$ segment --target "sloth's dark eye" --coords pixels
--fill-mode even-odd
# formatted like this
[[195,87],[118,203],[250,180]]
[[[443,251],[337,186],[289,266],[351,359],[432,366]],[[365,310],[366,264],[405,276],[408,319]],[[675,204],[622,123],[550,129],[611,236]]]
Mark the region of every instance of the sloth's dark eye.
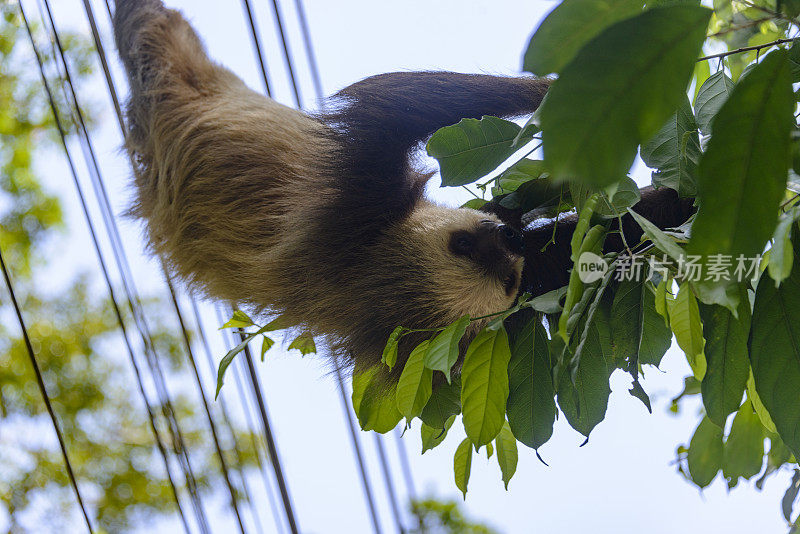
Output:
[[472,253],[474,245],[474,239],[471,235],[464,233],[460,233],[452,236],[450,244],[453,252],[459,255],[468,255]]

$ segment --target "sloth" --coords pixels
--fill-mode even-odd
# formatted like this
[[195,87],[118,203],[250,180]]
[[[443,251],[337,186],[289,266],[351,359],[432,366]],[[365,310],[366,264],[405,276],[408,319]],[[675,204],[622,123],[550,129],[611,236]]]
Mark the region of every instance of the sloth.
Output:
[[[479,317],[508,308],[522,289],[541,293],[562,283],[568,268],[568,237],[547,252],[540,251],[547,229],[522,234],[518,215],[445,207],[424,198],[424,186],[431,176],[414,165],[414,150],[440,127],[487,115],[511,117],[532,113],[542,101],[550,81],[532,77],[510,77],[442,72],[399,72],[377,75],[351,85],[333,96],[323,112],[313,115],[286,107],[248,88],[236,75],[209,59],[198,36],[180,13],[165,8],[159,0],[117,0],[114,24],[116,44],[129,81],[126,146],[133,162],[135,200],[130,212],[143,221],[149,246],[193,291],[262,314],[281,315],[286,322],[327,340],[332,353],[357,369],[378,365],[389,334],[399,325],[416,329],[444,326],[465,315]],[[406,335],[401,343],[397,369],[420,338]],[[462,340],[462,351],[483,323],[476,320]],[[559,235],[569,233],[570,220],[559,226]]]

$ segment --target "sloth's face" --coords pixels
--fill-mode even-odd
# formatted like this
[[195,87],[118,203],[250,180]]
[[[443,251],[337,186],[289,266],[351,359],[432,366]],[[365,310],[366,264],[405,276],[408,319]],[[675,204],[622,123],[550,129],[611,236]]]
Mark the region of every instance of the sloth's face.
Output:
[[461,228],[451,231],[448,243],[448,250],[457,257],[472,263],[484,272],[483,278],[494,279],[502,284],[503,290],[507,296],[514,296],[519,286],[523,248],[522,236],[511,228],[491,218],[483,218],[476,224],[471,224],[466,228]]
[[432,279],[431,287],[437,299],[456,314],[456,318],[465,314],[475,317],[504,310],[513,303],[520,285],[523,262],[523,241],[521,236],[512,229],[504,225],[493,215],[470,209],[453,209],[430,205],[418,209],[412,217],[412,228],[424,252],[426,270]]

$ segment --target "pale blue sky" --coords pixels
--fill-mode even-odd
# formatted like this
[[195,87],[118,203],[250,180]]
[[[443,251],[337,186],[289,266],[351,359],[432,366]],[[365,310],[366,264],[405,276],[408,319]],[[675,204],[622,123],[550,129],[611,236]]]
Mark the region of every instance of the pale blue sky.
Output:
[[[521,446],[518,470],[506,493],[495,459],[474,458],[466,506],[467,513],[507,533],[694,533],[785,532],[778,505],[789,478],[783,475],[769,481],[762,493],[746,483],[728,494],[720,478],[702,494],[676,474],[673,464],[676,445],[689,441],[700,405],[694,400],[685,403],[682,417],[667,414],[668,401],[680,391],[688,368],[679,349],[670,349],[661,370],[648,369],[643,385],[653,400],[654,415],[648,415],[642,404],[628,394],[629,380],[615,373],[607,419],[595,429],[588,444],[580,449],[583,437],[558,420],[553,438],[539,451],[551,467],[543,466],[531,451]],[[524,47],[533,29],[555,2],[416,0],[394,1],[308,0],[304,1],[325,91],[330,93],[364,77],[386,71],[432,69],[509,74],[518,73]],[[334,382],[322,358],[302,358],[274,348],[260,369],[298,520],[304,533],[367,533],[371,529]],[[239,74],[254,88],[261,87],[240,0],[170,0],[166,4],[182,9],[198,30],[213,57]],[[421,456],[417,424],[405,437],[419,494],[461,498],[453,483],[452,454],[464,434],[459,422],[440,447]],[[103,127],[95,139],[117,212],[123,212],[128,194],[126,161],[119,153],[120,139],[101,79],[86,92],[103,110]],[[74,234],[70,250],[63,250],[58,271],[71,272],[79,265],[94,269],[97,263],[88,253],[88,240],[59,152],[39,164],[50,185],[63,192]],[[257,14],[267,50],[271,77],[277,99],[291,105],[291,96],[271,18],[270,1],[255,0]],[[156,290],[161,288],[154,263],[143,258],[138,228],[123,220],[127,251],[134,259],[138,284]],[[315,106],[292,3],[282,4],[307,106]],[[385,532],[394,532],[371,434],[359,436],[367,455]],[[54,1],[57,19],[70,27],[85,28],[80,0]],[[405,497],[406,491],[397,463],[395,435],[384,440],[393,463],[396,489]],[[431,194],[446,204],[457,205],[466,198],[463,191],[431,190]],[[213,523],[233,528],[232,520],[221,506]],[[93,1],[104,32],[109,30],[101,2]],[[639,166],[634,173],[643,185],[648,179],[648,172]],[[268,533],[272,527],[266,501],[261,502]],[[207,311],[206,326],[216,326],[216,318]],[[229,405],[238,403],[233,389],[227,393]],[[212,390],[213,376],[206,372],[207,390]],[[216,354],[225,352],[215,338]]]

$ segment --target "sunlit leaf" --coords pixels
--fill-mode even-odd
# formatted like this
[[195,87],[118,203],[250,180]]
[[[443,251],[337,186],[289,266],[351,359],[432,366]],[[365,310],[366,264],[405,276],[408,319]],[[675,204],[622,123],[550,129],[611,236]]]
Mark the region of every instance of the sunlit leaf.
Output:
[[643,6],[642,0],[567,0],[562,2],[548,14],[532,37],[524,55],[523,69],[538,75],[545,75],[558,72],[592,39],[604,29],[614,23],[639,13]]
[[485,116],[481,119],[463,119],[457,124],[439,129],[430,139],[427,144],[427,153],[438,160],[443,186],[457,186],[471,183],[494,170],[533,137],[523,137],[516,146],[512,143],[522,128],[516,124],[493,116]]
[[477,335],[468,348],[462,368],[462,381],[461,400],[464,426],[468,437],[479,448],[493,440],[502,427],[505,420],[506,402],[509,394],[508,367],[511,355],[506,332],[502,325],[496,329],[485,329]]
[[467,488],[470,476],[473,445],[467,437],[459,445],[456,450],[454,457],[454,472],[455,484],[462,493],[465,500],[466,496]]
[[689,473],[693,482],[701,488],[708,486],[722,467],[723,459],[723,433],[722,429],[705,416],[697,428],[690,442],[688,454],[688,462]]
[[540,110],[545,159],[554,178],[581,181],[597,186],[604,186],[620,180],[625,176],[634,160],[638,146],[657,132],[685,97],[685,91],[703,42],[711,11],[697,6],[676,5],[654,8],[610,26],[582,48],[553,84]]
[[500,467],[505,488],[507,491],[509,482],[516,471],[518,459],[517,441],[514,436],[510,428],[508,423],[505,423],[495,440],[495,445],[498,463]]
[[450,370],[457,361],[459,354],[459,344],[461,339],[470,323],[470,316],[464,316],[445,328],[444,330],[431,340],[424,355],[424,365],[429,369],[442,371],[444,374],[449,384],[450,381]]
[[424,359],[426,351],[429,345],[429,341],[424,341],[411,351],[398,381],[396,397],[398,410],[409,421],[421,414],[432,393],[432,371],[424,366]]
[[705,302],[724,305],[735,310],[738,292],[728,291],[737,278],[735,269],[739,255],[749,258],[759,255],[776,227],[779,203],[785,191],[790,153],[790,133],[793,123],[794,102],[786,53],[779,50],[771,53],[738,83],[714,120],[715,131],[701,160],[698,177],[699,210],[692,228],[692,235],[687,250],[689,254],[701,256],[705,265],[713,255],[723,255],[732,259],[728,272],[729,280],[702,280],[696,283],[703,290],[699,293]]
[[526,446],[536,449],[550,439],[557,411],[554,398],[555,392],[552,381],[550,352],[545,329],[540,320],[534,317],[519,331],[513,335],[511,349],[511,358],[508,368],[510,392],[507,403],[507,416],[510,427],[515,437]]

